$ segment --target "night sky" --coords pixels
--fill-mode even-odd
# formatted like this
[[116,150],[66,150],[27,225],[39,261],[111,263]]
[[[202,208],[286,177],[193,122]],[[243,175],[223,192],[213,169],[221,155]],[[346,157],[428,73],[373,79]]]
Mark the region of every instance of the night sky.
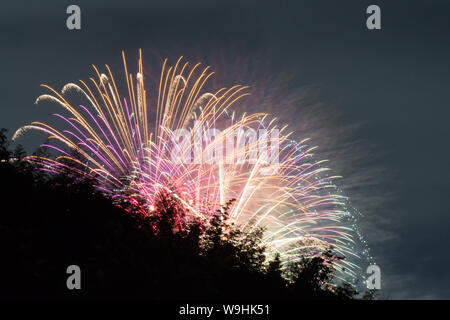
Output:
[[[287,90],[290,94],[298,88],[324,106],[324,118],[329,113],[333,127],[357,125],[358,129],[349,137],[357,142],[358,148],[350,149],[357,157],[336,156],[337,167],[344,176],[363,176],[359,183],[345,187],[356,199],[355,204],[366,216],[361,223],[374,257],[382,272],[382,297],[391,299],[434,298],[450,298],[450,249],[450,216],[448,201],[450,197],[449,139],[450,95],[450,44],[450,3],[444,0],[398,1],[309,1],[179,0],[125,1],[10,1],[3,3],[0,11],[1,61],[1,101],[0,126],[10,129],[9,135],[19,127],[35,120],[45,120],[50,109],[34,105],[34,99],[46,91],[38,85],[45,83],[59,89],[66,83],[93,76],[91,64],[102,65],[107,63],[121,72],[121,49],[134,61],[139,48],[143,48],[145,65],[146,55],[177,57],[183,55],[194,60],[205,60],[209,63],[223,59],[225,67],[221,71],[228,82],[233,80],[237,64],[249,63],[255,69],[249,81],[262,74],[290,80]],[[374,3],[381,7],[382,30],[369,31],[366,27],[366,7]],[[66,25],[66,7],[74,3],[81,7],[81,30],[67,30]],[[292,103],[290,111],[298,114],[302,113],[301,104]],[[42,142],[29,139],[21,142],[27,147]],[[343,184],[357,180],[343,178]],[[275,106],[273,113],[284,113]]]

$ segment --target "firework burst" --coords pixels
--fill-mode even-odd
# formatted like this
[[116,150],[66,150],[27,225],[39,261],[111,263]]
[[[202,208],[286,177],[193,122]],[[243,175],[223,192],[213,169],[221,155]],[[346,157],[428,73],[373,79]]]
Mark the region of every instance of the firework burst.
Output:
[[[229,212],[231,219],[239,225],[247,228],[266,227],[263,241],[271,254],[279,252],[284,261],[297,260],[304,252],[314,255],[330,247],[349,259],[336,261],[337,267],[345,267],[347,275],[355,276],[357,267],[351,258],[357,256],[354,247],[354,229],[349,222],[354,219],[346,206],[346,198],[338,193],[333,183],[336,176],[329,175],[324,160],[317,161],[312,156],[313,147],[307,145],[307,140],[295,141],[287,127],[279,127],[276,119],[264,113],[246,114],[233,109],[236,102],[247,95],[247,87],[239,85],[205,93],[205,83],[214,73],[198,64],[192,66],[180,58],[172,67],[165,60],[152,103],[145,85],[144,70],[140,51],[137,74],[129,73],[124,53],[123,60],[126,83],[125,96],[121,94],[110,68],[106,65],[106,73],[102,73],[94,66],[96,79],[90,77],[90,82],[69,83],[59,92],[44,84],[50,92],[39,97],[36,102],[49,100],[61,106],[66,112],[53,114],[60,123],[56,126],[36,121],[21,128],[14,134],[14,140],[30,128],[48,133],[51,143],[45,145],[52,150],[53,157],[29,156],[27,160],[38,164],[42,169],[55,173],[90,176],[95,182],[95,186],[118,203],[125,201],[134,204],[143,215],[152,215],[158,192],[163,190],[176,197],[190,214],[203,218],[232,199],[236,199]],[[277,145],[277,163],[267,161],[274,154],[269,147],[261,152],[261,139],[253,140],[244,136],[245,144],[236,143],[232,153],[226,147],[226,141],[236,142],[236,132],[250,132],[264,131],[267,145]],[[180,131],[193,136],[198,131],[203,139],[198,147],[201,155],[191,153],[191,139],[173,140]],[[87,103],[75,106],[65,97],[73,90]],[[174,150],[190,161],[175,161]],[[211,153],[218,157],[213,161],[205,161],[203,155]],[[66,148],[76,151],[77,157]]]

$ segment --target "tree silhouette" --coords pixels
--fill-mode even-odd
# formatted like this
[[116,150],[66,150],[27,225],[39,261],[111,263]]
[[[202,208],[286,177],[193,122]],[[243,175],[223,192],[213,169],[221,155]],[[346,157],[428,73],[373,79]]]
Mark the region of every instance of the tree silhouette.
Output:
[[[339,258],[330,250],[314,258],[303,258],[298,264],[289,264],[287,274],[278,254],[268,261],[262,239],[264,228],[244,229],[232,222],[228,213],[234,201],[230,201],[204,219],[196,218],[183,206],[174,194],[163,190],[159,193],[153,211],[142,214],[142,206],[127,202],[115,203],[92,187],[92,181],[65,175],[54,176],[41,173],[32,166],[22,166],[20,161],[10,162],[11,157],[24,158],[23,148],[11,153],[3,128],[0,132],[0,154],[1,158],[0,173],[3,179],[0,185],[0,249],[2,256],[0,267],[0,295],[11,297],[103,298],[107,297],[164,299],[185,298],[278,298],[345,299],[354,297],[357,293],[348,285],[328,286],[333,280],[333,269],[329,261]],[[82,290],[69,291],[66,287],[66,267],[73,264],[79,265],[82,271]]]
[[0,161],[5,161],[10,159],[11,152],[8,150],[9,144],[8,140],[6,136],[6,133],[8,130],[4,128],[1,128],[0,131]]

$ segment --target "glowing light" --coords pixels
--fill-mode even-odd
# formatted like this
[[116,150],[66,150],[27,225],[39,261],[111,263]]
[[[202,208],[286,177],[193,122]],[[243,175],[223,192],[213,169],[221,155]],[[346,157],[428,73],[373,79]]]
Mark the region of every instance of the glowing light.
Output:
[[[36,102],[47,100],[57,103],[65,110],[65,114],[54,114],[63,125],[62,129],[40,122],[34,122],[17,130],[14,140],[30,128],[48,133],[51,143],[46,146],[56,155],[47,157],[29,156],[28,160],[56,173],[90,176],[96,183],[96,187],[114,200],[118,204],[125,202],[132,204],[143,214],[152,214],[155,210],[155,194],[162,190],[169,192],[181,202],[192,216],[204,218],[232,199],[237,199],[230,209],[231,219],[243,227],[252,228],[259,226],[267,227],[263,240],[270,253],[280,253],[283,261],[295,260],[302,254],[314,255],[331,246],[338,252],[348,257],[357,256],[353,244],[353,228],[345,224],[351,215],[346,209],[345,198],[336,192],[333,180],[338,177],[329,175],[324,160],[316,161],[311,154],[315,147],[308,145],[307,139],[298,142],[291,139],[292,133],[285,127],[279,127],[275,119],[264,113],[245,114],[231,109],[236,102],[247,95],[245,86],[237,85],[212,92],[203,92],[206,81],[214,74],[199,64],[192,66],[180,58],[172,67],[164,61],[153,104],[149,104],[150,96],[144,84],[145,76],[140,52],[137,75],[129,73],[124,53],[123,62],[127,89],[123,97],[110,69],[106,65],[106,75],[93,66],[98,79],[91,78],[90,82],[68,83],[60,93],[46,85],[41,85],[51,92],[39,97]],[[230,159],[208,163],[197,161],[190,163],[175,163],[171,157],[174,145],[170,143],[175,130],[182,128],[194,133],[198,125],[208,129],[221,128],[221,135],[205,142],[203,150],[221,150],[222,144],[236,129],[263,128],[269,133],[277,130],[278,136],[269,138],[279,146],[279,162],[276,168],[268,167],[261,154],[254,162],[239,163],[238,159],[249,158],[249,145],[236,148]],[[87,101],[85,105],[73,106],[64,96],[74,91]],[[346,274],[355,275],[356,266],[350,259],[334,262],[346,268]],[[77,156],[63,150],[64,146],[76,151]]]

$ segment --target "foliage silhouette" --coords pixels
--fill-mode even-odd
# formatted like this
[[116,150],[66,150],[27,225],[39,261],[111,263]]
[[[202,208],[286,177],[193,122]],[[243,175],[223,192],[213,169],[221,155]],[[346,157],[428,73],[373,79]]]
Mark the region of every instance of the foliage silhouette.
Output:
[[[0,175],[2,179],[0,186],[0,249],[3,258],[0,267],[0,297],[56,298],[100,298],[197,299],[206,298],[349,299],[355,297],[356,293],[353,288],[345,285],[331,287],[325,284],[333,281],[333,270],[328,262],[333,259],[343,259],[335,256],[331,250],[318,257],[289,264],[288,272],[284,271],[278,254],[266,264],[265,248],[262,244],[264,229],[258,228],[243,230],[231,222],[228,212],[234,201],[229,202],[205,220],[193,218],[172,194],[162,191],[159,195],[153,212],[149,215],[144,215],[128,203],[115,204],[93,188],[90,180],[67,176],[50,176],[21,160],[24,155],[23,148],[11,153],[3,128],[0,133],[0,162]],[[66,268],[74,264],[80,266],[82,273],[82,290],[68,290],[66,286]]]

